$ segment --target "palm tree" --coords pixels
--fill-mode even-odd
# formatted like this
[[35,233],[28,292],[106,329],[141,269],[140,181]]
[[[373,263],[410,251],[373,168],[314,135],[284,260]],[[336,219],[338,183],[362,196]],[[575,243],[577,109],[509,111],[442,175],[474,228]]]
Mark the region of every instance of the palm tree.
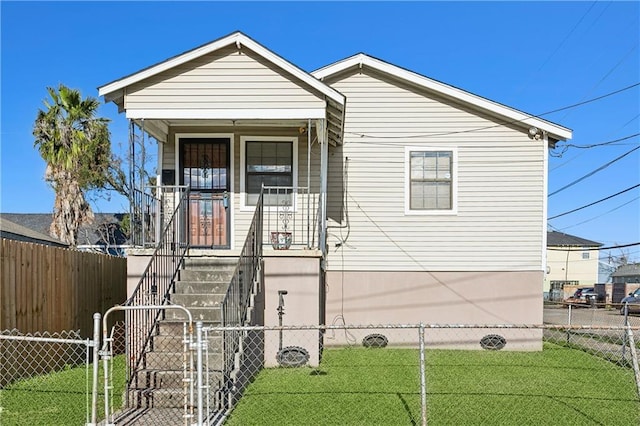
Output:
[[84,193],[89,190],[104,187],[109,180],[110,150],[110,137],[107,119],[95,117],[100,101],[91,97],[83,98],[78,90],[69,88],[61,84],[57,89],[47,88],[51,101],[44,100],[45,110],[39,110],[35,121],[33,133],[35,140],[34,146],[38,148],[41,156],[47,164],[45,178],[55,190],[55,199],[53,213],[53,220],[50,230],[51,235],[75,247],[79,225],[92,222],[93,213]]

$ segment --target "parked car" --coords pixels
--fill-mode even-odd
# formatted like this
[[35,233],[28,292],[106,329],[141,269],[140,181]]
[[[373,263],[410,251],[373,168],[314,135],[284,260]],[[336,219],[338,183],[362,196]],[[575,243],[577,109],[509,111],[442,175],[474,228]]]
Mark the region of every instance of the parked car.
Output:
[[625,310],[626,305],[629,313],[634,312],[640,312],[640,287],[626,297],[621,300],[620,314],[624,316]]
[[588,304],[603,303],[606,301],[604,295],[598,295],[594,287],[577,288],[573,295],[567,299],[567,302],[574,303]]

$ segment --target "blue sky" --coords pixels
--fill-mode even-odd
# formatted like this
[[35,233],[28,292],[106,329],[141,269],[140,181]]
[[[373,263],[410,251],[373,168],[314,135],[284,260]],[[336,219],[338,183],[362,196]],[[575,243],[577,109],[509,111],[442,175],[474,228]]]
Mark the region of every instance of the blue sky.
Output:
[[[597,97],[640,82],[640,2],[417,2],[397,3],[375,2],[258,3],[186,2],[0,2],[1,23],[1,212],[51,212],[54,195],[43,179],[44,163],[33,146],[32,124],[46,94],[46,87],[62,83],[81,90],[83,94],[97,97],[97,87],[237,30],[241,31],[308,72],[361,51],[435,79],[532,114],[540,114]],[[640,133],[640,90],[638,86],[613,96],[542,117],[574,130],[573,145],[593,145]],[[640,242],[640,191],[639,187],[606,201],[550,221],[553,228],[610,245]],[[640,183],[640,148],[599,172],[548,198],[550,217],[599,200]],[[549,192],[553,192],[640,145],[640,137],[635,136],[618,143],[585,149],[571,147],[553,150],[549,168]],[[111,119],[112,144],[116,151],[127,144],[126,119],[110,104],[101,106],[100,115]],[[124,199],[98,200],[94,210],[106,212],[127,210]],[[640,258],[640,245],[624,250],[634,258]]]

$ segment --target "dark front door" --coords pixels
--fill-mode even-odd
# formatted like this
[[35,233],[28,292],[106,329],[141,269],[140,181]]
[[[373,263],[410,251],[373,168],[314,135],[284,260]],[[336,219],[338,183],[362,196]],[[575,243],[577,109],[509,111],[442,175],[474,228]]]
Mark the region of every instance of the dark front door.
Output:
[[230,248],[229,194],[230,186],[230,140],[226,138],[181,138],[179,142],[181,149],[180,163],[181,173],[181,184],[186,185],[190,188],[189,207],[189,227],[190,243],[193,247]]

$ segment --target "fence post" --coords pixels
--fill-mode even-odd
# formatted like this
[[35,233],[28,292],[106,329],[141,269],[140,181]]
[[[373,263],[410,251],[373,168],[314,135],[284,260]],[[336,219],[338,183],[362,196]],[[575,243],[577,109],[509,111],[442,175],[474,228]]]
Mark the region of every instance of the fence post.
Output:
[[425,349],[425,343],[424,338],[425,328],[423,323],[421,322],[419,326],[420,365],[420,378],[421,410],[421,422],[422,426],[426,426],[427,424],[426,380]]
[[196,343],[197,357],[197,425],[203,425],[203,364],[202,365],[203,359],[202,353],[203,349],[203,341],[202,337],[203,329],[203,324],[200,320],[196,323],[197,345]]
[[568,324],[566,325],[570,326],[567,328],[567,343],[571,342],[570,341],[571,329],[570,327],[572,322],[572,305],[571,302],[568,306]]
[[629,345],[632,358],[632,362],[636,384],[638,395],[640,398],[640,370],[637,357],[637,353],[635,343],[633,332],[630,325],[626,324],[629,341]]
[[93,326],[93,371],[92,394],[92,404],[91,421],[90,425],[97,425],[97,409],[98,389],[99,367],[100,334],[100,327],[101,313],[94,313],[93,318],[94,321]]

